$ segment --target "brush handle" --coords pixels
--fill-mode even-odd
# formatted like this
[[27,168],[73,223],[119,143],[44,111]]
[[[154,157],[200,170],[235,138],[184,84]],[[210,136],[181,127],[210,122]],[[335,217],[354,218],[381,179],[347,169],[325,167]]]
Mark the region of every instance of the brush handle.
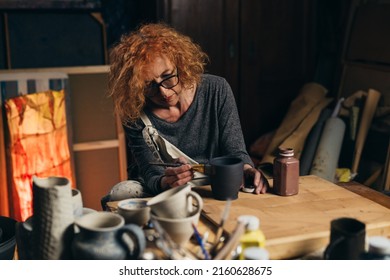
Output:
[[[153,162],[148,163],[151,165],[166,167],[178,167],[184,165],[184,163],[169,163]],[[206,174],[206,168],[205,164],[190,164],[192,169],[193,170],[202,173]]]
[[149,162],[150,165],[158,166],[167,167],[178,167],[184,164],[182,163],[169,163],[153,162]]
[[229,238],[225,245],[219,250],[217,254],[214,258],[213,260],[216,260],[231,259],[231,254],[230,254],[238,245],[240,241],[240,237],[244,234],[246,226],[247,225],[243,222],[238,221],[237,226],[229,237]]

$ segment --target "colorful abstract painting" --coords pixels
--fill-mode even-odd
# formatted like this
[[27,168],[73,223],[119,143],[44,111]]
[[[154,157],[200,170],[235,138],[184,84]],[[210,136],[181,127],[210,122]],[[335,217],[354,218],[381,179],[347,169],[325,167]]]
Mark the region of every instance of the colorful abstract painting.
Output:
[[12,186],[12,202],[14,215],[17,220],[23,221],[32,215],[32,176],[35,175],[39,177],[58,176],[65,177],[72,179],[72,173],[66,121],[65,100],[65,90],[56,91],[49,90],[44,92],[22,95],[8,99],[4,102],[9,133],[9,142],[6,148],[11,160]]

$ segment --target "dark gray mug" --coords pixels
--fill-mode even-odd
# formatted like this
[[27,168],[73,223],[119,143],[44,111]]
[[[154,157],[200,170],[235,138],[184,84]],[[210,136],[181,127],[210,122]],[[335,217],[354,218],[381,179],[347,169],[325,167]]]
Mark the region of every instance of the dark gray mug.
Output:
[[366,236],[365,224],[353,218],[342,217],[331,221],[331,227],[330,242],[326,249],[324,253],[324,259],[333,260],[355,260],[360,259],[365,249],[365,234]]
[[239,158],[228,156],[218,157],[211,159],[210,164],[210,172],[211,186],[213,197],[218,200],[234,200],[238,198],[238,193],[242,184],[243,180],[243,161]]

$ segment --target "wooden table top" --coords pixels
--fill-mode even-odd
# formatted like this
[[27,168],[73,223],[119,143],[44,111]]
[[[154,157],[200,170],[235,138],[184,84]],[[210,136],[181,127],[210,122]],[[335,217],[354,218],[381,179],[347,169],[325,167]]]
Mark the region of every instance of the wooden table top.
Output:
[[[269,193],[261,195],[257,195],[240,192],[237,200],[232,201],[228,220],[225,224],[224,229],[231,234],[237,224],[237,218],[241,215],[254,215],[260,219],[260,227],[266,237],[266,247],[270,254],[270,259],[290,259],[302,256],[325,247],[329,241],[331,220],[341,217],[350,217],[355,218],[366,224],[367,236],[377,235],[390,236],[390,197],[382,194],[359,184],[351,184],[337,185],[316,176],[311,175],[300,177],[299,182],[299,192],[296,196],[284,197]],[[202,215],[213,223],[218,224],[226,202],[216,200],[212,198],[210,186],[193,188],[203,197],[204,205]],[[273,182],[270,180],[271,187]]]

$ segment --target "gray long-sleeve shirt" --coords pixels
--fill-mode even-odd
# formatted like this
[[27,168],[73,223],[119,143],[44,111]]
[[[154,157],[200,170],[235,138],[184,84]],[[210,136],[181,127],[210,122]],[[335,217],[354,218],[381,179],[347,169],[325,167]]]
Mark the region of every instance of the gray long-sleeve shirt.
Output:
[[[235,100],[231,88],[225,79],[220,77],[208,74],[204,74],[200,83],[197,87],[194,99],[188,110],[183,114],[179,120],[173,123],[164,120],[158,117],[146,109],[145,112],[148,117],[161,136],[177,147],[191,158],[200,163],[207,163],[211,158],[229,155],[241,158],[243,162],[254,166],[246,150]],[[137,167],[141,178],[136,178],[144,182],[143,183],[148,193],[157,194],[161,192],[160,183],[160,179],[164,172],[164,168],[150,165],[147,163],[156,160],[149,149],[142,136],[142,130],[145,126],[140,119],[135,124],[130,127],[125,127],[126,136],[134,162],[129,165],[129,179],[134,179],[133,167]]]

